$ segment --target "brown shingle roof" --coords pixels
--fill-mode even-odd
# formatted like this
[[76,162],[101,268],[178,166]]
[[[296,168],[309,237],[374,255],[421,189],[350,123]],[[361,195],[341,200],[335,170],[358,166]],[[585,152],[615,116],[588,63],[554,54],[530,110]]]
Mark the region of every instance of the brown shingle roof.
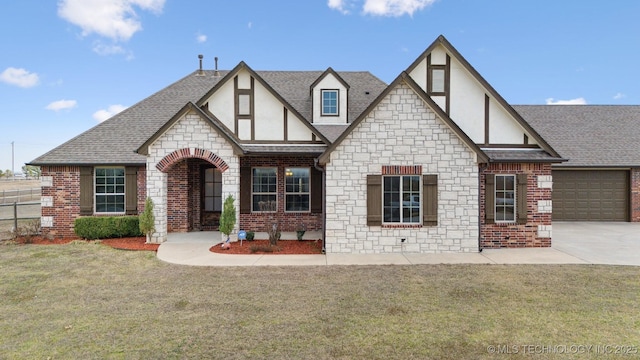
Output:
[[539,132],[562,157],[570,160],[558,166],[579,167],[631,167],[640,166],[640,106],[633,105],[518,105],[513,107],[530,124]]
[[[197,102],[229,72],[220,70],[220,76],[214,77],[214,71],[206,70],[202,76],[198,76],[196,71],[152,95],[102,123],[81,134],[32,161],[32,165],[79,165],[102,164],[145,164],[145,157],[135,152],[144,142],[152,136],[180,110],[189,102]],[[311,118],[311,95],[309,86],[325,71],[255,71],[262,78],[309,122]],[[354,120],[386,86],[381,80],[367,72],[336,72],[350,85],[348,120]],[[328,134],[332,138],[336,129],[327,129],[323,127],[320,131],[323,135]]]

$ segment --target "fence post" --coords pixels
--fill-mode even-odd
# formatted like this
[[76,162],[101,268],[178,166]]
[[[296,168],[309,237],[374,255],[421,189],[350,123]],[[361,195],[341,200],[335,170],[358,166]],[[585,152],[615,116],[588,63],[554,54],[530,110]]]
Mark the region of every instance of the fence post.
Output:
[[17,232],[18,228],[18,224],[17,207],[17,202],[14,202],[14,233]]

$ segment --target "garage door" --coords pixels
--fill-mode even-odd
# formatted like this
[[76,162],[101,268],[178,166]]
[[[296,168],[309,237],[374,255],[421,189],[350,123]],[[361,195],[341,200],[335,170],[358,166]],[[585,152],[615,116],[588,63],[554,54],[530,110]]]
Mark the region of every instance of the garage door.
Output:
[[628,221],[629,196],[628,171],[620,170],[583,170],[579,171],[567,170],[553,170],[553,220],[576,221]]

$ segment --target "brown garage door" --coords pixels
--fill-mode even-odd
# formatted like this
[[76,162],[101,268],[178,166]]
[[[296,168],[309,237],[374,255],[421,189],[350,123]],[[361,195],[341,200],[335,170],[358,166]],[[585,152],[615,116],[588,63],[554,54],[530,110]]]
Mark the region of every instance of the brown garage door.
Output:
[[628,171],[620,170],[553,170],[553,220],[576,221],[628,221],[629,196]]

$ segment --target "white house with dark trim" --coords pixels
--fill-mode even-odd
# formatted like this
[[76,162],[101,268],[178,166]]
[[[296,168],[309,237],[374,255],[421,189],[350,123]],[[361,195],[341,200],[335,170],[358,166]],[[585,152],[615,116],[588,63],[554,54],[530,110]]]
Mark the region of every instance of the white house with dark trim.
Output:
[[44,233],[55,237],[72,236],[75,217],[134,214],[142,212],[146,196],[153,198],[157,230],[152,241],[163,242],[169,232],[216,230],[223,199],[230,194],[237,200],[238,229],[264,231],[271,222],[278,220],[283,231],[293,231],[300,225],[323,232],[327,253],[476,252],[483,248],[551,246],[554,169],[568,161],[522,115],[532,109],[511,107],[442,35],[388,85],[368,72],[316,71],[256,71],[243,62],[231,70],[198,70],[31,162],[42,167],[43,181],[42,225]]

